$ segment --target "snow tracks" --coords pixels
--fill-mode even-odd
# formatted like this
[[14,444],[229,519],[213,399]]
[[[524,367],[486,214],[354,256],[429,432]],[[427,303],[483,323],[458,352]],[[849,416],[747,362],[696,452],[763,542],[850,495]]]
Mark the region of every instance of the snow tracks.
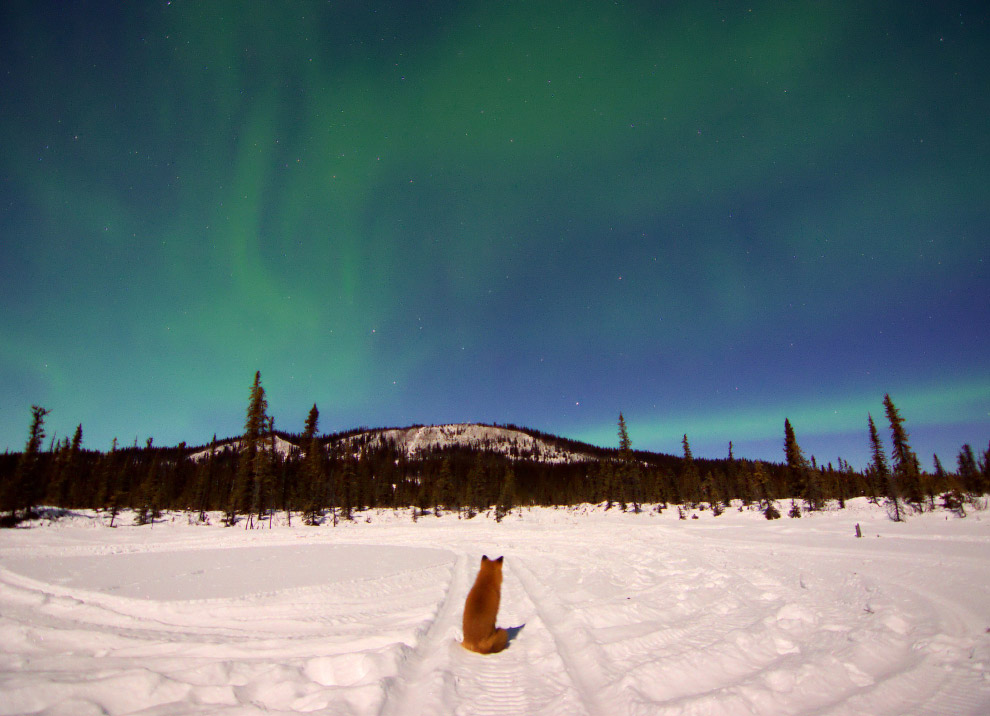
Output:
[[590,716],[604,716],[611,713],[608,703],[608,681],[601,669],[603,656],[585,628],[575,619],[564,605],[553,593],[551,589],[544,585],[523,561],[518,560],[513,570],[533,607],[536,615],[553,640],[557,655],[565,667],[566,675],[579,695],[584,709]]
[[[990,531],[974,520],[967,539],[943,540],[949,528],[932,525],[933,539],[865,539],[827,532],[827,516],[786,524],[747,523],[741,527],[685,522],[647,515],[576,516],[562,510],[515,514],[501,523],[447,518],[381,526],[357,524],[326,532],[306,528],[258,533],[195,529],[8,531],[0,555],[0,716],[43,713],[247,716],[258,714],[526,716],[677,714],[688,716],[750,714],[828,716],[927,714],[958,716],[990,713],[990,557]],[[510,631],[509,648],[494,656],[471,653],[459,646],[464,601],[483,553],[505,556],[499,625]]]
[[990,638],[972,630],[973,616],[922,588],[923,580],[892,579],[909,561],[873,552],[862,570],[841,550],[794,549],[717,540],[662,529],[617,531],[606,540],[589,540],[575,534],[541,535],[540,541],[518,540],[506,548],[500,624],[514,635],[506,651],[489,657],[466,652],[459,646],[461,609],[480,556],[461,557],[436,615],[386,691],[384,714],[588,714],[833,714],[979,714],[990,705],[990,683],[985,674]]
[[434,618],[423,628],[421,638],[386,686],[382,716],[408,716],[423,714],[453,714],[485,716],[500,714],[586,714],[596,716],[612,713],[601,699],[606,683],[597,665],[594,647],[586,633],[568,617],[566,609],[521,559],[506,559],[499,625],[510,630],[509,648],[496,655],[478,655],[460,647],[462,609],[477,570],[475,559],[462,555],[457,562],[452,578]]
[[[470,576],[467,556],[462,554],[457,559],[449,582],[435,616],[421,630],[422,635],[415,647],[407,654],[396,675],[388,679],[381,711],[382,716],[400,716],[433,712],[431,703],[444,693],[446,669],[444,665],[452,648],[459,626],[464,597],[469,587]],[[442,706],[442,700],[437,706]]]

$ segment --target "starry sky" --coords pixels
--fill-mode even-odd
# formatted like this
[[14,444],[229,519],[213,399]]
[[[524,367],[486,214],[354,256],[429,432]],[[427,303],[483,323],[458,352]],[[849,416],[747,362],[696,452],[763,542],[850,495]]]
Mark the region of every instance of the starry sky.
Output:
[[125,3],[7,0],[0,9],[0,448],[23,449],[33,403],[49,407],[48,434],[64,437],[82,423],[85,448],[107,450],[113,441],[199,444],[241,432],[254,371],[260,370],[277,428],[299,432],[314,401],[321,411],[320,430],[468,421],[514,423],[602,445],[617,445],[616,420],[623,411],[635,447],[677,453],[686,432],[697,456],[724,457],[732,440],[736,456],[781,460],[785,417],[806,454],[866,466],[869,412],[887,432],[881,400],[889,391],[925,467],[935,452],[950,466],[963,442],[985,450],[990,435],[990,11],[984,2],[357,2],[166,1]]

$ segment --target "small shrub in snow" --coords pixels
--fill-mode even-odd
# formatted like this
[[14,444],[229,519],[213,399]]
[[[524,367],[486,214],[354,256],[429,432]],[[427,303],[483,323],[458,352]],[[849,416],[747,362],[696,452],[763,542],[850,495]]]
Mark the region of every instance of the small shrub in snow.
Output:
[[966,516],[965,505],[965,501],[962,493],[957,490],[952,490],[941,495],[942,502],[942,506],[946,509],[955,513],[958,517],[963,518]]

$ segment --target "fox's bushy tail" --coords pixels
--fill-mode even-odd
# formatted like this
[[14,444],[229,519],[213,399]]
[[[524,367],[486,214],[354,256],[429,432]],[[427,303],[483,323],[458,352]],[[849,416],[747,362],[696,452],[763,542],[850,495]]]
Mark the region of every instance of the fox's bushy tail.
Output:
[[500,652],[506,648],[508,640],[508,634],[506,630],[502,628],[497,628],[491,635],[475,643],[470,644],[465,640],[461,645],[466,649],[481,654],[492,654]]

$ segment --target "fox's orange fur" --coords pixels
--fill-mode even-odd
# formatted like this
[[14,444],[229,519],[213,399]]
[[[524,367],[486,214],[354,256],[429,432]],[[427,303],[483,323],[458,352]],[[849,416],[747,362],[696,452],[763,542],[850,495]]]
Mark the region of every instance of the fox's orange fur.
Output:
[[502,578],[502,556],[495,560],[490,560],[483,555],[477,578],[467,597],[463,617],[463,648],[483,654],[497,653],[506,647],[508,635],[505,629],[495,627],[500,601]]

